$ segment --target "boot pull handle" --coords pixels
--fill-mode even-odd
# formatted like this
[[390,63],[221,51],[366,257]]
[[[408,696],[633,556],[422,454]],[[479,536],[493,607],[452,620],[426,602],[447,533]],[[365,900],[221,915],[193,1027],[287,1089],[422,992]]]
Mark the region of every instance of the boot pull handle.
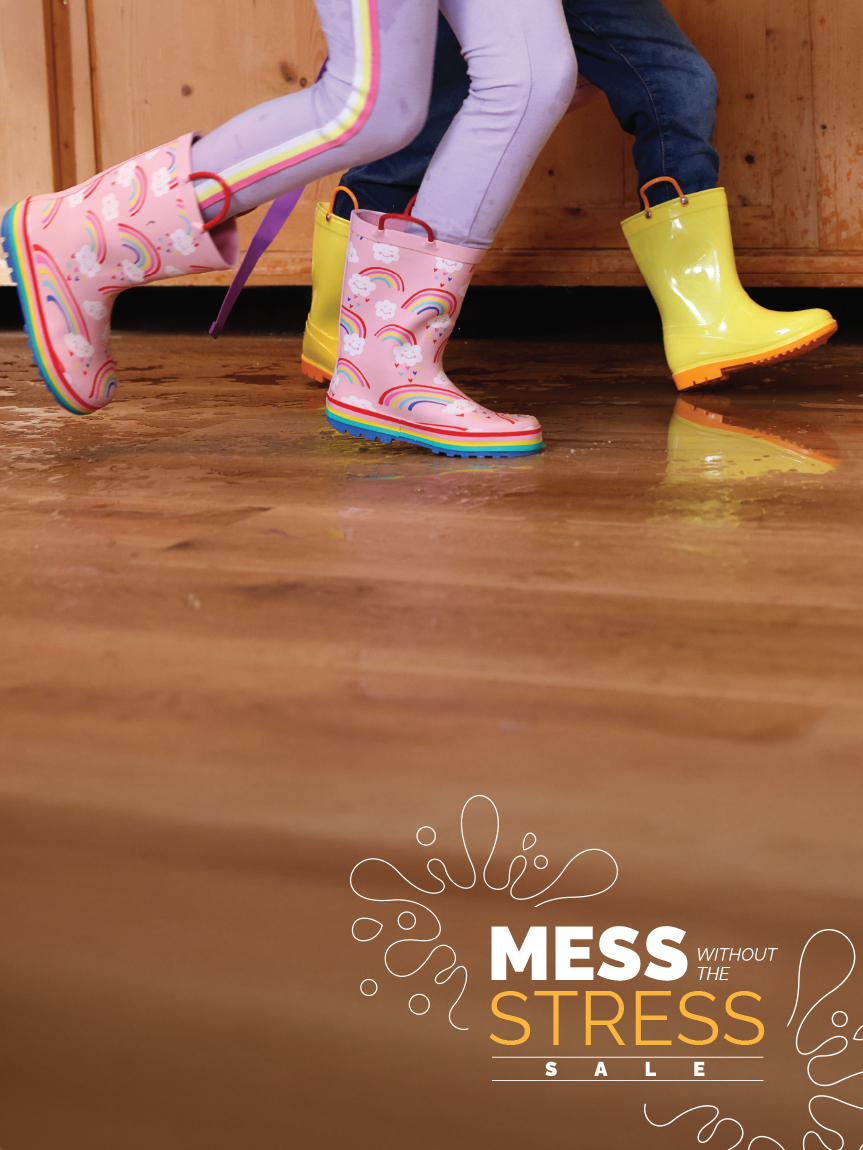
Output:
[[203,225],[203,230],[207,232],[212,230],[222,223],[228,212],[231,201],[231,192],[230,188],[224,179],[216,173],[210,172],[195,172],[189,174],[189,182],[201,178],[209,178],[218,183],[222,188],[224,199],[224,203],[222,209],[216,217],[211,221]]
[[661,176],[653,179],[644,184],[639,191],[644,204],[645,212],[645,218],[649,219],[652,218],[652,211],[646,193],[647,189],[659,183],[666,182],[670,182],[674,187],[682,204],[686,206],[689,202],[688,197],[684,194],[678,182],[673,177],[665,176]]
[[333,191],[326,215],[327,223],[330,219],[333,211],[336,196],[339,191],[343,191],[349,196],[353,203],[356,210],[359,209],[358,201],[356,196],[351,189],[343,185],[338,185]]
[[383,230],[384,223],[389,219],[393,218],[404,219],[422,226],[426,231],[430,242],[435,242],[435,236],[430,226],[423,221],[411,215],[411,211],[417,199],[416,193],[406,206],[405,212],[401,213],[389,213],[382,216],[378,222],[378,230]]

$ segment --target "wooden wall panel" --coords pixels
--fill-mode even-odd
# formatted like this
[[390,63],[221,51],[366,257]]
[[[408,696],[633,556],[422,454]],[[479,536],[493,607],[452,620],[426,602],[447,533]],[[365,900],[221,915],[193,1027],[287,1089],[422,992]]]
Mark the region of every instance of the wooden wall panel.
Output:
[[[0,211],[4,212],[13,203],[27,194],[52,190],[54,186],[51,107],[46,56],[46,40],[42,0],[0,0]],[[0,264],[0,284],[11,283],[5,264]]]
[[95,59],[91,57],[91,13],[89,0],[62,0],[69,10],[70,36],[70,90],[63,96],[71,102],[75,157],[75,182],[81,183],[101,170],[97,160],[98,142],[96,133],[94,96],[92,80],[95,69]]
[[0,146],[0,201],[4,209],[27,193],[53,190],[53,165],[51,139],[51,122],[43,8],[40,0],[0,0]]
[[821,246],[833,251],[863,251],[863,3],[858,0],[811,0],[811,23],[813,38],[813,67],[815,98],[814,135],[818,158],[818,194]]
[[[93,49],[96,61],[97,132],[102,166],[113,164],[190,130],[207,132],[247,108],[314,83],[327,52],[311,0],[183,0],[183,4],[160,0],[90,0],[93,17]],[[279,237],[257,282],[308,282],[310,275],[310,242],[315,201],[328,195],[336,180],[329,179],[309,188]],[[265,207],[239,220],[244,248],[266,211]],[[172,285],[193,282],[226,283],[231,274],[217,273],[211,276],[172,280]]]
[[[716,72],[719,83],[716,142],[721,158],[720,183],[727,188],[741,277],[750,286],[863,285],[863,71],[859,64],[863,38],[863,4],[858,0],[665,0],[670,11]],[[565,119],[545,150],[482,270],[484,282],[637,284],[641,281],[615,220],[634,211],[637,180],[623,133],[595,107]],[[609,141],[616,137],[623,146],[623,198],[609,156]],[[546,175],[549,169],[566,172],[569,199]]]
[[770,209],[769,213],[745,213],[733,209],[736,243],[747,248],[818,249],[814,143],[812,131],[813,107],[808,0],[764,0],[747,3],[705,3],[701,0],[680,0],[667,6],[716,72],[719,83],[716,142],[721,158],[720,183],[726,187],[732,209],[754,206]]
[[766,6],[765,57],[766,75],[771,79],[767,86],[767,159],[771,177],[771,203],[781,208],[770,246],[774,248],[819,249],[814,116],[809,0],[769,0]]
[[[3,105],[0,115],[0,196],[7,202],[23,193],[51,188],[54,170],[77,180],[192,128],[205,132],[244,109],[312,83],[326,52],[311,0],[0,0],[0,65]],[[716,71],[721,89],[716,124],[722,184],[727,188],[742,277],[750,284],[863,284],[863,71],[858,64],[863,38],[862,0],[666,0],[669,10]],[[637,180],[630,145],[603,100],[565,118],[541,155],[478,278],[479,283],[641,283],[618,224],[637,208]],[[335,186],[335,175],[309,188],[251,282],[308,283],[313,206]],[[245,244],[265,209],[239,221]],[[218,273],[187,282],[227,283],[231,275]],[[46,59],[53,60],[50,85],[46,77]]]
[[94,107],[91,82],[93,68],[90,51],[90,26],[88,0],[43,0],[45,19],[45,41],[49,75],[49,97],[52,125],[54,189],[68,188],[87,179],[98,170],[96,163],[97,144],[94,125]]

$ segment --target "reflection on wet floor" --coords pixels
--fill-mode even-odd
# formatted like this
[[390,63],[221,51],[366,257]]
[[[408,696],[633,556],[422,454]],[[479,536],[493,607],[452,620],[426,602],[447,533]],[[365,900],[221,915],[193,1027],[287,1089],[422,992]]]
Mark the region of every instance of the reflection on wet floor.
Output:
[[811,497],[822,490],[822,480],[839,466],[841,454],[836,441],[818,424],[800,417],[794,409],[755,407],[750,400],[736,396],[693,392],[677,398],[668,428],[666,471],[655,493],[657,517],[703,526],[735,527],[776,513],[792,493],[799,508],[803,496]]
[[726,396],[709,395],[702,398],[678,397],[668,431],[668,463],[666,481],[670,483],[690,482],[694,479],[734,481],[792,472],[803,475],[824,475],[835,469],[841,460],[838,444],[819,425],[802,419],[793,413],[760,409]]

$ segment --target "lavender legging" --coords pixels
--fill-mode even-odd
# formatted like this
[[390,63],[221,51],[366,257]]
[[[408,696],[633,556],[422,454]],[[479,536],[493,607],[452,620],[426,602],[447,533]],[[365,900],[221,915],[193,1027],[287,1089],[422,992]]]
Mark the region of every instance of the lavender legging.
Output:
[[[315,86],[250,108],[194,143],[192,155],[193,170],[217,172],[232,188],[231,216],[332,173],[386,156],[407,145],[424,126],[430,96],[438,4],[431,0],[315,0],[329,53],[326,73]],[[414,213],[429,223],[441,241],[487,249],[509,211],[531,167],[574,94],[577,70],[560,0],[441,0],[440,6],[461,43],[471,78],[470,93],[435,153],[420,189]],[[220,186],[210,180],[195,183],[206,218],[214,218],[222,203]]]

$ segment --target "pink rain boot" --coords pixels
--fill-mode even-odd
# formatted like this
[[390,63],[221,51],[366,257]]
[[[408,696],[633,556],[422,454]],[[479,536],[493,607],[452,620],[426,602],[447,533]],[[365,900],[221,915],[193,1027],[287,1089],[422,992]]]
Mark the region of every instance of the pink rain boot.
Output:
[[339,355],[326,399],[327,420],[336,430],[382,442],[405,441],[449,456],[504,457],[535,453],[543,448],[541,425],[531,416],[497,414],[475,404],[452,384],[443,368],[443,351],[459,313],[473,271],[484,253],[480,250],[435,241],[430,228],[423,223],[430,239],[405,233],[409,218],[361,210],[352,212],[342,292]]
[[195,272],[228,269],[236,263],[239,248],[234,220],[213,231],[228,209],[227,199],[220,217],[204,225],[189,171],[192,133],[106,171],[83,184],[56,194],[31,197],[14,205],[3,217],[2,236],[23,312],[36,367],[52,394],[63,407],[76,414],[88,414],[110,403],[117,385],[114,367],[108,348],[112,304],[119,292],[131,286]]

